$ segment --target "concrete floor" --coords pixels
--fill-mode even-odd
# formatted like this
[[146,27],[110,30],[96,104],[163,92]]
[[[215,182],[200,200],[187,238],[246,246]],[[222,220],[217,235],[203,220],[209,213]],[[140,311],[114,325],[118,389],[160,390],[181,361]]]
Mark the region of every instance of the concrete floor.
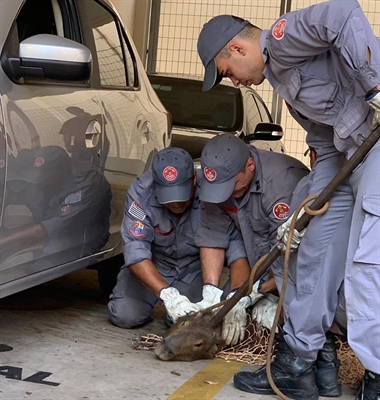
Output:
[[[92,270],[82,270],[12,296],[0,300],[0,351],[0,400],[68,400],[97,399],[104,400],[135,399],[148,400],[157,399],[184,400],[235,399],[279,399],[275,396],[264,396],[249,394],[236,389],[231,380],[233,373],[241,369],[252,370],[257,367],[219,359],[190,362],[165,362],[157,360],[152,351],[132,350],[132,339],[138,335],[152,333],[162,335],[165,329],[163,306],[156,307],[153,313],[155,320],[142,328],[131,330],[118,329],[107,321],[106,302],[102,297],[97,281],[97,272]],[[354,400],[354,392],[346,386],[341,400]]]

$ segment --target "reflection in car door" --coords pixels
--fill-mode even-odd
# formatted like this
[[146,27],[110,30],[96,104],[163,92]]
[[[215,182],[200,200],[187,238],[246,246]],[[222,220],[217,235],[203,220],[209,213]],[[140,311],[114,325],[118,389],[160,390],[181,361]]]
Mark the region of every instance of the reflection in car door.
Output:
[[263,114],[259,108],[257,104],[256,100],[252,91],[248,89],[244,91],[244,101],[245,113],[246,117],[245,122],[246,125],[245,134],[252,134],[255,129],[257,124],[261,122],[269,122],[268,116]]
[[[109,186],[102,173],[102,111],[97,89],[92,82],[69,83],[41,80],[24,80],[18,83],[12,82],[0,68],[2,86],[2,101],[4,116],[4,128],[7,136],[8,170],[6,181],[6,193],[0,230],[1,249],[0,268],[0,285],[85,257],[100,251],[109,237],[108,223],[110,196]],[[8,46],[11,54],[17,54],[20,41],[37,34],[48,34],[61,36],[80,42],[79,27],[72,1],[60,0],[26,0],[17,16],[4,48]],[[98,202],[107,205],[100,209],[94,201]]]

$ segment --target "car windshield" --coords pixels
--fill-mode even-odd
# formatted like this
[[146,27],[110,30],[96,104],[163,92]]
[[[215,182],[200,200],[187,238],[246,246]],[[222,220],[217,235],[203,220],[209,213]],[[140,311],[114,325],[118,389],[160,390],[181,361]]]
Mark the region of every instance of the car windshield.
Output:
[[151,75],[150,79],[152,86],[155,90],[163,104],[172,115],[173,121],[173,125],[201,129],[221,131],[235,131],[241,129],[243,122],[242,99],[240,90],[230,86],[224,85],[220,85],[210,91],[202,92],[202,82],[197,80],[175,78]]

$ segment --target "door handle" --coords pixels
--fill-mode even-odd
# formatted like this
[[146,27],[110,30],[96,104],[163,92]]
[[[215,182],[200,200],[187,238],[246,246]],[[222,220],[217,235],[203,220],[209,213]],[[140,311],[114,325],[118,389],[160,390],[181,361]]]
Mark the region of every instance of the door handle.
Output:
[[92,120],[94,121],[90,121],[87,127],[85,134],[85,143],[87,148],[93,148],[97,146],[99,142],[101,130],[101,126],[99,122],[96,120]]

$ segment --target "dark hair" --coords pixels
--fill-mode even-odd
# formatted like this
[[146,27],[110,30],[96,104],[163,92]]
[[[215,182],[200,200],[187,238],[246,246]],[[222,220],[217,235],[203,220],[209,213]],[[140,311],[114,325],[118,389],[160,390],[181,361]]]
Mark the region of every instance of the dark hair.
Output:
[[[256,37],[262,30],[256,26],[250,23],[248,23],[239,33],[235,35],[235,39],[236,38],[243,40],[248,40]],[[230,50],[228,48],[228,42],[220,51],[217,55],[221,58],[229,59],[231,56]],[[240,23],[244,21],[244,19],[236,16],[231,16],[235,19],[234,20]]]

